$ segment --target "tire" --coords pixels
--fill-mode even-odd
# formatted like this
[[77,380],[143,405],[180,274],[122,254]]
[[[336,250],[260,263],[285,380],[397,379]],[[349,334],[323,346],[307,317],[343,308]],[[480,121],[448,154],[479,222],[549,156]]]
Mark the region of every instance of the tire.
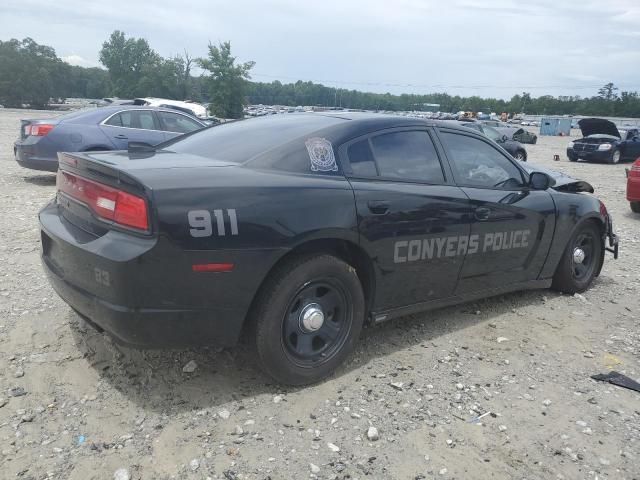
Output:
[[268,279],[260,293],[252,313],[256,349],[261,368],[279,383],[290,385],[304,385],[318,382],[333,372],[353,350],[361,332],[365,315],[365,302],[361,283],[354,268],[337,258],[326,254],[298,257],[278,267]]
[[514,158],[519,161],[523,161],[526,162],[527,160],[526,152],[522,150],[517,150],[515,154]]
[[620,150],[617,149],[613,151],[611,156],[608,160],[608,163],[611,164],[617,164],[620,162],[621,154]]
[[640,213],[640,201],[631,201],[630,203],[630,207],[633,212],[636,213]]
[[574,155],[569,154],[567,155],[570,162],[577,162],[578,158],[578,157]]
[[[567,245],[553,277],[552,288],[561,292],[571,294],[583,292],[588,288],[599,271],[604,247],[600,231],[597,225],[592,221],[588,221],[576,228]],[[577,248],[581,249],[584,254],[583,260],[579,263],[575,257]]]

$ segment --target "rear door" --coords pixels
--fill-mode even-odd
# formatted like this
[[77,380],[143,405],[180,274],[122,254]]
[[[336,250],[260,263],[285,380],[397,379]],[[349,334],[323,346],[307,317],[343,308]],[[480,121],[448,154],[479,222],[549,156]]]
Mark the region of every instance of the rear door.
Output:
[[198,130],[204,127],[198,122],[183,114],[164,111],[158,111],[157,114],[160,120],[162,129],[165,133],[167,139],[169,139],[188,133]]
[[117,150],[127,150],[129,142],[138,142],[145,143],[149,145],[156,145],[166,140],[166,133],[161,129],[159,120],[156,116],[154,111],[145,109],[127,109],[113,115],[102,122],[101,128],[114,144]]
[[527,187],[528,175],[517,166],[515,162],[489,140],[454,130],[440,129],[438,136],[442,141],[456,181],[468,198],[473,217],[470,237],[478,242],[478,251],[466,255],[456,293],[462,294],[505,286],[520,282],[537,279],[548,253],[555,228],[555,206],[550,194],[546,191],[532,190]]
[[353,140],[340,148],[340,155],[347,175],[354,189],[361,243],[374,262],[376,281],[376,297],[372,309],[379,312],[385,310],[446,297],[453,294],[464,257],[470,228],[467,196],[452,182],[450,169],[441,162],[441,154],[433,142],[430,129],[387,129]]

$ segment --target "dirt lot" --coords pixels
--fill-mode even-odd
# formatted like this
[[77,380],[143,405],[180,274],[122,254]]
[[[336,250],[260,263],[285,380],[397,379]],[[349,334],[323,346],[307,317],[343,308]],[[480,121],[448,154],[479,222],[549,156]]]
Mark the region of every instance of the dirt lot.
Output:
[[[612,213],[621,241],[621,259],[615,262],[609,255],[601,275],[585,295],[565,296],[549,291],[510,294],[397,321],[365,330],[355,356],[330,379],[313,387],[285,390],[270,383],[252,365],[247,349],[147,352],[122,348],[83,324],[51,290],[40,266],[37,212],[54,194],[54,175],[23,170],[13,161],[12,144],[18,132],[20,118],[46,116],[41,112],[0,110],[0,212],[2,223],[0,245],[0,477],[28,479],[162,479],[166,478],[275,479],[313,478],[438,479],[625,479],[640,478],[640,394],[591,380],[590,375],[614,369],[640,380],[640,216],[631,214],[625,195],[624,165],[571,164],[564,157],[565,138],[541,137],[538,145],[528,147],[530,160],[588,180]],[[372,442],[366,437],[370,425],[376,428],[380,438]],[[198,365],[193,373],[183,373],[183,366],[193,359]],[[477,422],[469,420],[491,411]],[[563,161],[553,162],[555,152]]]

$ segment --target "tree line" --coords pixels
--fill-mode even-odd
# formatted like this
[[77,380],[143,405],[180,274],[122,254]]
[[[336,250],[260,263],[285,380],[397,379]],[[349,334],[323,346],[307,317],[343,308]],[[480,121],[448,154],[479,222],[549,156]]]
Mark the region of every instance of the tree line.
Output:
[[[529,92],[515,95],[509,100],[476,96],[465,97],[443,93],[391,95],[339,88],[301,80],[294,83],[268,82],[252,82],[249,77],[255,62],[240,62],[232,55],[230,42],[222,42],[217,45],[209,44],[206,58],[193,58],[186,52],[166,59],[152,49],[146,39],[129,37],[116,29],[103,44],[99,56],[103,68],[85,68],[68,64],[58,57],[52,47],[38,44],[32,39],[0,41],[0,104],[10,108],[26,105],[39,109],[68,97],[99,98],[115,96],[122,98],[145,97],[158,97],[183,100],[187,99],[210,103],[212,115],[228,118],[241,118],[243,104],[258,104],[295,106],[306,105],[373,110],[408,111],[434,109],[427,104],[439,104],[438,110],[445,112],[470,111],[521,113],[532,114],[640,117],[640,95],[634,91],[621,91],[612,83],[606,84],[592,97],[545,95],[533,98]],[[193,67],[199,67],[205,72],[198,76],[192,74]]]

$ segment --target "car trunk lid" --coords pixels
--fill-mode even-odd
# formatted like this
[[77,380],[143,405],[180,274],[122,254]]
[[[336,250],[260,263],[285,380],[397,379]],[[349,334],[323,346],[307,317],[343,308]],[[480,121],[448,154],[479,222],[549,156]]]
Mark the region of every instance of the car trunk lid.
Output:
[[57,202],[62,216],[71,224],[89,234],[98,237],[113,229],[129,232],[138,235],[150,236],[154,234],[154,188],[158,183],[158,178],[166,177],[167,173],[157,174],[164,169],[181,169],[193,167],[223,167],[236,165],[232,163],[216,161],[197,156],[171,153],[149,152],[132,153],[126,152],[94,152],[92,153],[60,153],[57,189]]

